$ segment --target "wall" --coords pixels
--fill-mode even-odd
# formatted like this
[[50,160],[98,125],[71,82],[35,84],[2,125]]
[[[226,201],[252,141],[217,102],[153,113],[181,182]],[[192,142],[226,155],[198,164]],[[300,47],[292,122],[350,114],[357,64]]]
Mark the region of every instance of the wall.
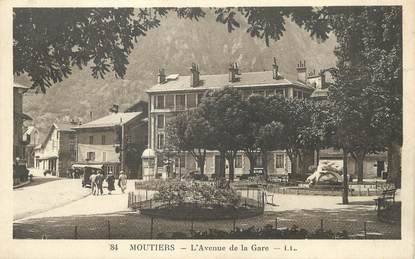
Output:
[[22,133],[23,120],[21,116],[23,109],[22,111],[23,96],[21,92],[21,89],[14,87],[13,90],[13,120],[14,124],[13,131],[13,159],[15,160],[16,157],[22,158],[23,156],[23,150],[24,148],[21,142],[22,141],[22,137],[23,131]]
[[[59,156],[57,169],[57,173],[59,177],[67,176],[67,172],[69,168],[71,168],[72,163],[76,161],[76,133],[73,131],[59,131]],[[73,147],[72,151],[71,149],[71,144]]]

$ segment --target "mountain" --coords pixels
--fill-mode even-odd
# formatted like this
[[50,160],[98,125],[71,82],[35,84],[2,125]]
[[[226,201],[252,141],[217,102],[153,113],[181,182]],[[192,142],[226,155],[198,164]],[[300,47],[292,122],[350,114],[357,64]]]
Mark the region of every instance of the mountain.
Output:
[[[208,13],[206,17],[198,22],[180,19],[173,15],[162,19],[160,27],[147,33],[145,37],[140,38],[129,58],[130,62],[125,79],[116,79],[112,74],[108,74],[105,80],[92,78],[89,69],[75,70],[70,77],[48,89],[46,94],[30,94],[24,98],[24,112],[31,116],[34,120],[28,123],[39,128],[42,133],[46,133],[50,124],[56,121],[67,121],[73,118],[86,122],[92,119],[96,119],[107,114],[112,104],[120,104],[121,111],[139,101],[148,99],[144,91],[156,83],[157,70],[162,67],[166,69],[167,74],[177,73],[188,76],[191,63],[198,63],[202,74],[208,74],[227,73],[228,63],[236,61],[240,64],[241,72],[271,70],[272,58],[276,56],[279,67],[283,74],[296,74],[295,68],[299,60],[306,60],[308,69],[317,69],[335,66],[335,57],[333,53],[336,42],[335,37],[331,36],[327,41],[320,43],[310,37],[308,33],[290,21],[286,21],[286,30],[283,37],[279,41],[271,43],[270,47],[266,47],[264,40],[252,38],[246,32],[246,24],[241,22],[241,28],[229,34],[226,26],[216,22],[213,14]],[[23,77],[19,77],[16,81],[30,85],[29,81]]]

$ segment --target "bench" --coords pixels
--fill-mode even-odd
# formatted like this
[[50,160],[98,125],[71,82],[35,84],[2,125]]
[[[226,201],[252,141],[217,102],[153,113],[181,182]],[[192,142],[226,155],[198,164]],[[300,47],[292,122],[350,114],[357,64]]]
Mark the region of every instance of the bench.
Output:
[[385,209],[391,204],[395,203],[395,199],[396,189],[390,189],[388,190],[384,190],[380,196],[378,198],[374,199],[376,203],[376,207],[377,211],[380,211],[381,209]]

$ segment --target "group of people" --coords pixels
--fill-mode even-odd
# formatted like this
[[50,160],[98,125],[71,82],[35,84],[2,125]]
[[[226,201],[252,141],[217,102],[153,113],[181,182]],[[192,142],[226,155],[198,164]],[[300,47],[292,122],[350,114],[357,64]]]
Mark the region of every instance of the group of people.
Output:
[[[103,185],[104,179],[108,184],[108,194],[111,195],[111,192],[115,190],[115,178],[111,170],[108,174],[106,178],[105,178],[102,170],[99,170],[98,173],[95,173],[90,176],[91,186],[91,191],[93,195],[103,195]],[[123,193],[124,193],[127,187],[127,178],[126,174],[122,171],[120,171],[120,174],[118,180],[118,185]]]

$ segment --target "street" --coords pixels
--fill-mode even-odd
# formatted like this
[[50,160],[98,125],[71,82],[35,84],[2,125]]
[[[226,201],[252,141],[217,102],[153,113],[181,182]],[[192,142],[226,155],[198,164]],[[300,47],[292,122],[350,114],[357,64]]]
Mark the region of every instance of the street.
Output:
[[25,218],[42,212],[57,208],[74,201],[84,198],[90,194],[90,190],[81,187],[81,179],[75,179],[59,178],[52,176],[34,175],[32,182],[29,184],[20,188],[13,190],[14,206],[14,220]]

